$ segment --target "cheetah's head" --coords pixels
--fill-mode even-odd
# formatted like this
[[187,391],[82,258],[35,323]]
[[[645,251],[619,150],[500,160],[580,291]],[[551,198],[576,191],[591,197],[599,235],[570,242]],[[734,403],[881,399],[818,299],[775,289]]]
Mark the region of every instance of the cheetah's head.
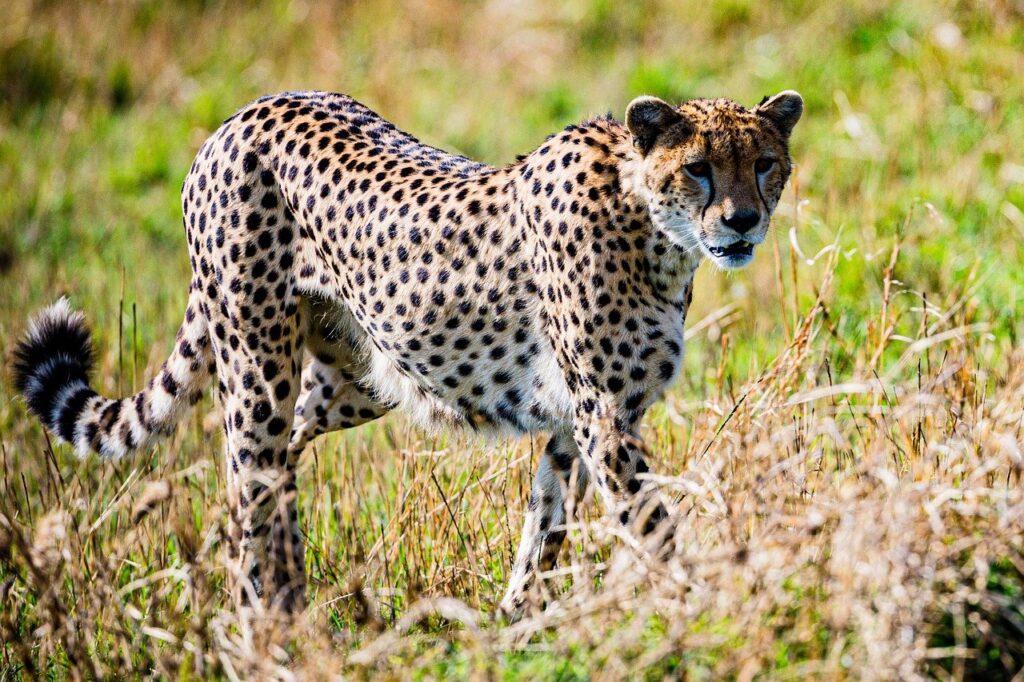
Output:
[[676,107],[652,96],[636,98],[627,108],[626,125],[632,136],[639,190],[645,194],[652,221],[676,245],[692,253],[698,250],[723,269],[742,268],[752,260],[754,247],[764,242],[770,220],[792,168],[788,150],[789,135],[803,112],[803,99],[795,91],[783,91],[749,110],[729,100],[693,100]]

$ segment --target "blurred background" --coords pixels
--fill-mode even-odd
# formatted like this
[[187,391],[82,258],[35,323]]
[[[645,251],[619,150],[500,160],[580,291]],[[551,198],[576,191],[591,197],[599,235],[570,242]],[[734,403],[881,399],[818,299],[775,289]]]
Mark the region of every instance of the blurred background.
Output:
[[584,0],[565,2],[273,2],[161,1],[61,2],[10,0],[0,6],[0,278],[0,331],[7,339],[21,326],[23,311],[67,291],[88,308],[102,335],[119,324],[118,301],[137,302],[137,351],[162,357],[184,301],[188,269],[177,190],[198,146],[226,117],[256,96],[281,90],[324,89],[349,93],[426,142],[497,164],[509,162],[567,124],[607,111],[620,118],[627,101],[644,92],[672,100],[725,96],[751,106],[763,96],[788,87],[803,93],[807,111],[792,140],[798,171],[774,222],[778,254],[763,248],[753,268],[738,275],[703,272],[694,319],[730,303],[736,310],[723,318],[752,354],[750,368],[772,355],[779,315],[754,312],[782,306],[793,319],[797,298],[814,296],[814,256],[834,242],[842,250],[836,301],[852,315],[835,320],[836,330],[853,343],[866,332],[856,312],[876,299],[891,245],[902,234],[899,282],[941,304],[970,291],[1001,334],[1018,336],[1019,247],[1024,230],[1024,5],[1018,1],[889,3],[870,0],[837,3],[752,1],[684,2]]
[[[808,105],[792,142],[798,170],[774,224],[786,280],[815,273],[804,261],[836,241],[844,253],[838,276],[840,304],[856,308],[873,299],[880,273],[896,234],[905,235],[900,281],[941,301],[969,287],[1001,331],[1015,337],[1022,268],[1016,267],[1024,228],[1024,27],[1021,2],[779,2],[535,1],[288,2],[230,3],[212,0],[81,2],[7,1],[0,8],[0,278],[0,332],[8,339],[21,327],[24,311],[67,291],[88,308],[101,335],[119,324],[118,301],[137,302],[137,351],[162,357],[183,305],[189,268],[180,228],[179,185],[199,145],[227,116],[258,95],[284,90],[319,89],[347,92],[427,142],[496,164],[507,163],[565,125],[608,111],[619,117],[630,98],[645,93],[672,99],[727,96],[748,105],[783,88],[798,89]],[[814,295],[809,285],[783,294],[778,263],[762,252],[751,271],[729,276],[704,271],[696,305],[705,313],[732,303],[733,337],[749,338],[753,367],[771,353],[778,316],[752,313],[786,303],[782,298]],[[854,317],[837,328],[853,341],[863,333]],[[800,265],[789,273],[790,252]]]
[[[888,493],[873,484],[830,501],[835,476],[860,486],[862,462],[892,462],[893,480],[961,483],[963,471],[921,445],[938,442],[941,452],[993,453],[958,438],[965,426],[955,419],[998,387],[1004,417],[1020,425],[1016,378],[1024,278],[1024,1],[1014,0],[845,1],[649,0],[329,2],[180,0],[6,1],[0,2],[0,340],[6,359],[29,314],[64,293],[85,311],[97,335],[97,388],[112,395],[139,387],[169,352],[184,308],[190,275],[179,204],[179,186],[201,142],[238,108],[261,94],[319,88],[348,93],[428,143],[496,164],[508,163],[566,125],[608,112],[621,119],[625,105],[640,93],[666,98],[729,97],[749,106],[784,88],[802,92],[807,108],[791,140],[796,171],[773,221],[774,228],[749,269],[729,274],[702,267],[688,323],[691,335],[681,381],[645,427],[660,472],[708,467],[730,504],[760,499],[768,479],[786,503],[756,509],[731,525],[739,540],[716,540],[727,511],[692,515],[713,556],[726,556],[761,527],[768,547],[791,520],[765,521],[770,511],[857,508],[867,521],[889,519]],[[427,438],[396,416],[322,441],[304,460],[301,512],[309,527],[311,594],[335,633],[324,648],[355,646],[349,627],[377,626],[348,585],[359,579],[379,598],[374,607],[391,624],[416,594],[455,596],[487,614],[502,591],[539,446],[531,440],[487,448]],[[101,630],[122,622],[118,592],[99,592],[103,556],[130,556],[109,576],[113,591],[164,565],[178,565],[220,521],[219,417],[209,397],[173,439],[128,464],[78,463],[65,451],[49,457],[48,441],[3,377],[0,381],[0,432],[4,484],[0,510],[30,532],[51,508],[71,509],[85,537],[59,594],[69,605],[94,595]],[[736,628],[721,655],[733,675],[749,651],[768,665],[839,655],[849,646],[868,677],[881,661],[855,653],[867,629],[845,638],[841,617],[827,621],[839,581],[818,572],[826,550],[814,546],[761,582],[766,611],[747,610],[754,588],[733,580],[737,599],[703,621]],[[949,421],[891,423],[886,416],[889,392],[831,406],[838,414],[785,402],[795,390],[884,378],[895,396],[921,387],[922,365],[936,376],[949,351],[957,355],[956,381],[939,380],[934,404],[951,405]],[[123,491],[163,477],[189,488],[164,517],[138,526],[139,544],[122,548],[130,516],[111,512]],[[19,606],[10,626],[22,634],[41,628],[44,587],[14,584]],[[894,558],[892,602],[882,610],[874,583],[863,588],[864,613],[905,615],[904,563]],[[157,625],[185,634],[194,624],[176,622],[176,596],[139,597],[139,611],[155,610]],[[768,373],[777,379],[758,406],[741,405],[747,382]],[[167,651],[135,639],[131,655],[148,666]],[[913,640],[917,648],[952,646],[948,629]],[[193,601],[212,614],[222,597],[214,584]],[[865,536],[863,565],[879,567],[877,536]],[[819,446],[819,435],[838,430],[854,445]],[[581,635],[605,647],[617,641],[596,628]],[[793,437],[766,456],[759,446],[791,432]],[[920,338],[957,339],[955,348],[916,344]],[[911,542],[913,534],[892,526],[886,542]],[[799,322],[814,309],[814,344]],[[921,534],[928,548],[952,546],[947,540]],[[795,452],[765,480],[760,469]],[[812,579],[791,581],[798,562]],[[964,584],[985,586],[985,579],[964,573]],[[963,538],[995,537],[972,526]],[[879,647],[897,637],[877,628]],[[954,557],[957,566],[988,565]]]

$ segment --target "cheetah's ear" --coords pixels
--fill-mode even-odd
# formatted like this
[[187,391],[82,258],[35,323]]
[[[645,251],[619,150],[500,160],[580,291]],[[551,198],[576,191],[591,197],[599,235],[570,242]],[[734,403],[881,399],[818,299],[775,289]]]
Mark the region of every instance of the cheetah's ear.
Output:
[[667,129],[682,120],[682,116],[676,109],[666,102],[653,96],[641,96],[634,99],[627,107],[625,117],[626,125],[632,136],[635,145],[641,153],[646,154],[653,146],[658,136]]
[[753,110],[758,114],[772,121],[784,137],[788,138],[794,127],[801,117],[803,110],[803,100],[800,94],[791,90],[786,90],[771,97],[767,97]]

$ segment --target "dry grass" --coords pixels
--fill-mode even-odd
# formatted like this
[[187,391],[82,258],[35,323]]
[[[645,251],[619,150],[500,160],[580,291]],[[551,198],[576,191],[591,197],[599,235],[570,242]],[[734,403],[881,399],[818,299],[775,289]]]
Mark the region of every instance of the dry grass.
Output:
[[541,439],[488,445],[454,436],[430,441],[398,416],[316,442],[302,459],[300,508],[308,536],[311,609],[293,625],[227,611],[220,532],[224,517],[216,404],[206,400],[168,442],[128,463],[80,462],[54,449],[3,379],[0,385],[0,679],[133,676],[197,678],[448,677],[573,679],[681,676],[700,678],[1020,678],[1024,655],[1024,490],[1021,485],[1024,354],[1018,349],[1024,190],[1019,142],[1024,134],[1024,28],[1014,3],[850,3],[812,7],[797,2],[490,4],[468,7],[438,0],[384,6],[270,2],[246,11],[217,2],[68,4],[17,0],[0,10],[0,337],[15,339],[31,310],[67,291],[87,312],[99,335],[99,388],[113,394],[140,385],[165,354],[184,303],[187,267],[176,188],[202,138],[242,102],[265,91],[323,86],[351,92],[431,142],[498,162],[526,150],[561,125],[624,103],[639,90],[669,97],[729,94],[748,102],[784,86],[803,91],[809,110],[796,135],[798,173],[777,216],[775,238],[750,270],[731,277],[702,271],[690,322],[686,370],[678,386],[646,420],[643,434],[662,493],[678,511],[678,555],[654,562],[593,504],[572,529],[564,563],[547,580],[546,608],[509,627],[493,615],[509,568]]

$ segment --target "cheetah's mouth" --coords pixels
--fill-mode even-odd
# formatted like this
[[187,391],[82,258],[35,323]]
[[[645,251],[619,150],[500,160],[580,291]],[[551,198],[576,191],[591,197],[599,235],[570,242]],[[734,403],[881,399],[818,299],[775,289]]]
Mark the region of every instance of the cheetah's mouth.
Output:
[[749,257],[753,254],[754,244],[741,240],[726,246],[707,246],[708,251],[717,258]]

